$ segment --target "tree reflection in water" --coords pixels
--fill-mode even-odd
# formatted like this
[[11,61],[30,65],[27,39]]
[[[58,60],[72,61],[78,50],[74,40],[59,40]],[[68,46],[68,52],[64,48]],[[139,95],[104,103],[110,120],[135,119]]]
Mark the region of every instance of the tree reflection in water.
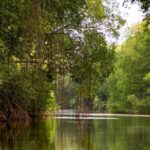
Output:
[[18,123],[0,124],[0,149],[5,150],[65,150],[136,150],[150,150],[150,122],[149,118],[121,118],[114,120],[105,119],[103,120],[86,120],[64,119],[56,119],[49,118],[42,120],[36,120],[29,123]]

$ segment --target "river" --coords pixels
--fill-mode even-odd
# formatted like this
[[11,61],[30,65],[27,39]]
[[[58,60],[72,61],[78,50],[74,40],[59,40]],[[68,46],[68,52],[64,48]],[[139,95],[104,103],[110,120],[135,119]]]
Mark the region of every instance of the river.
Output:
[[133,117],[111,116],[113,117],[107,116],[101,116],[96,118],[87,118],[85,117],[78,119],[74,117],[65,117],[49,118],[36,120],[26,123],[0,123],[0,150],[150,150],[150,117]]

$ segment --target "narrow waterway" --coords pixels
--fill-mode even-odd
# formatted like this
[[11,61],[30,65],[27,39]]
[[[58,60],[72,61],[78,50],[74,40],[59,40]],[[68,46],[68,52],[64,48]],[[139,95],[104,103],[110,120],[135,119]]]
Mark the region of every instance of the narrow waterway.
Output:
[[150,117],[129,117],[111,116],[113,117],[107,116],[102,116],[95,118],[96,117],[87,118],[85,117],[78,119],[74,117],[66,117],[62,118],[59,117],[55,118],[48,118],[40,120],[36,120],[29,123],[0,123],[0,150],[150,150]]

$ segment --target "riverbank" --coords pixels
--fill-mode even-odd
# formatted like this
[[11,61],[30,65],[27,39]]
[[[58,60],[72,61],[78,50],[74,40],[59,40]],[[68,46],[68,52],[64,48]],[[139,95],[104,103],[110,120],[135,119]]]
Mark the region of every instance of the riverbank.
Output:
[[116,114],[110,113],[76,113],[75,111],[71,110],[72,111],[66,110],[62,110],[56,113],[53,114],[56,116],[64,116],[68,117],[66,116],[71,117],[71,116],[75,117],[73,116],[80,117],[146,117],[150,118],[150,114],[121,114],[117,113],[119,114],[115,113]]
[[0,112],[0,122],[15,121],[28,121],[32,119],[33,118],[43,118],[50,117],[63,118],[61,119],[66,118],[88,118],[86,119],[91,118],[93,119],[94,117],[95,119],[99,118],[103,118],[107,117],[111,118],[116,117],[141,117],[150,118],[150,114],[120,114],[104,113],[77,113],[72,110],[61,110],[57,112],[45,112],[40,115],[33,115],[29,116],[26,112],[22,112],[22,111],[12,113],[9,117],[6,117],[6,115],[4,113]]
[[127,114],[111,113],[93,113],[95,112],[91,113],[76,113],[76,111],[74,110],[60,110],[57,112],[53,112],[55,113],[49,112],[43,113],[43,116],[48,117],[50,116],[55,117],[94,117],[92,118],[101,117],[146,117],[150,118],[150,114]]
[[20,110],[16,110],[18,111],[11,112],[10,114],[6,114],[0,111],[0,122],[15,121],[27,121],[31,120],[31,118],[26,111]]

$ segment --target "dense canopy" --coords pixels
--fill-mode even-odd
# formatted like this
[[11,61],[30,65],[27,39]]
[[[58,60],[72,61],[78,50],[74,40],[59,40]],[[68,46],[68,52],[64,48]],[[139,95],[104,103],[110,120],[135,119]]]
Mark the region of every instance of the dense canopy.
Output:
[[[141,113],[149,113],[150,103],[149,90],[150,92],[149,75],[150,77],[149,58],[149,21],[148,16],[144,22],[136,26],[136,29],[122,46],[118,46],[111,43],[106,43],[106,36],[110,35],[117,38],[119,28],[124,24],[124,20],[114,11],[117,7],[113,6],[109,6],[109,1],[97,0],[7,0],[1,0],[0,3],[0,111],[8,118],[12,118],[19,113],[25,114],[33,116],[41,114],[48,111],[53,111],[61,109],[75,109],[79,112],[99,111],[103,111]],[[143,9],[148,10],[149,5],[149,1],[141,1]],[[115,51],[116,47],[120,50]]]

